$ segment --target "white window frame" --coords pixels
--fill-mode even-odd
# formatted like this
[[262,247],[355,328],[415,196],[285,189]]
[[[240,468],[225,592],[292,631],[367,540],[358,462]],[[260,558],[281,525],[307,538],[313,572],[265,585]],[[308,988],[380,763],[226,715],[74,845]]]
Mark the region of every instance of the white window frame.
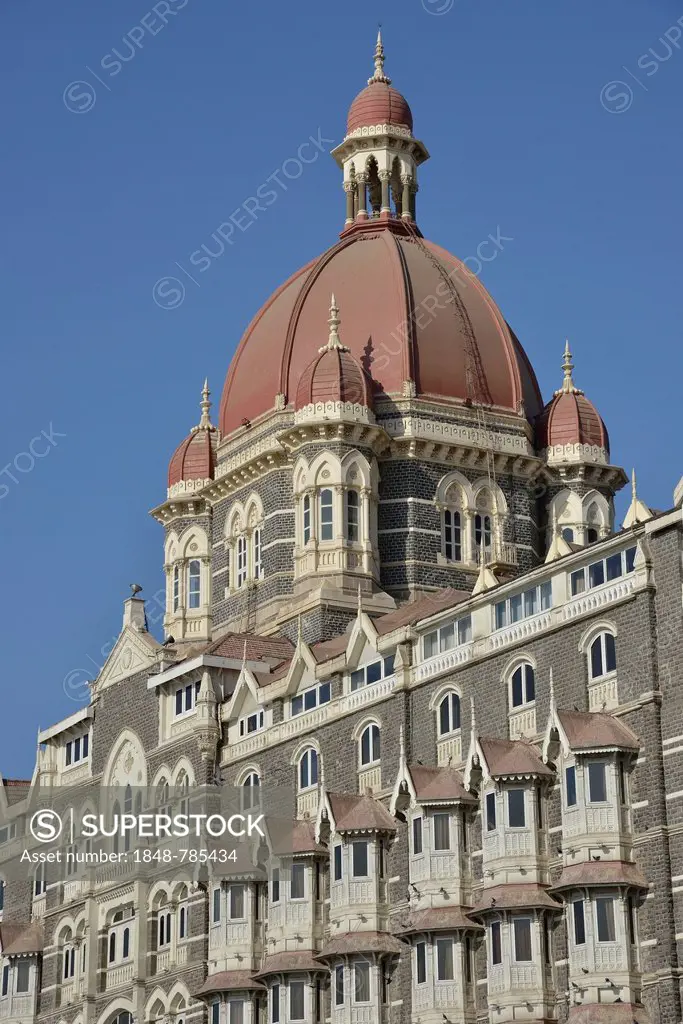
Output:
[[[320,755],[315,747],[307,747],[301,754],[297,762],[297,790],[299,793],[308,792],[319,785],[320,771]],[[307,761],[307,767],[306,769],[309,780],[306,785],[302,785],[302,765],[306,757]],[[315,772],[316,778],[314,782],[310,781],[312,777],[313,755],[315,755]]]
[[[359,768],[363,770],[379,765],[381,761],[381,728],[377,722],[369,722],[363,729],[358,740],[358,756]],[[368,746],[368,760],[363,760],[363,746],[366,735],[368,736],[367,744]]]
[[[298,717],[323,705],[331,702],[332,696],[331,685],[331,681],[324,681],[300,691],[292,696],[289,703],[289,717],[292,718]],[[308,708],[305,706],[308,695],[315,693],[315,702]],[[302,706],[300,711],[294,711],[295,704],[301,698]]]
[[[187,592],[188,610],[197,610],[201,607],[202,591],[202,567],[200,559],[193,558],[188,560],[187,571]],[[193,564],[198,567],[196,572],[193,572]]]

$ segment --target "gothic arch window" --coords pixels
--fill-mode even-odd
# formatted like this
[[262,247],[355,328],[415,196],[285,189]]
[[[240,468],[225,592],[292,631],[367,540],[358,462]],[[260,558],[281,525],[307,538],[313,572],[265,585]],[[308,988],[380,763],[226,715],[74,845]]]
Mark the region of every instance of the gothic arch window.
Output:
[[589,673],[591,680],[597,680],[617,670],[615,636],[610,632],[604,631],[599,633],[591,643],[589,651]]
[[439,738],[445,737],[461,730],[461,702],[460,695],[455,691],[449,691],[443,696],[439,702],[437,712],[437,729]]
[[208,582],[208,558],[209,550],[206,532],[199,527],[192,526],[187,528],[179,539],[173,532],[168,536],[165,551],[165,567],[167,574],[167,612],[172,618],[185,611],[197,612],[202,606],[208,603],[206,597]]
[[242,790],[241,800],[242,810],[247,811],[259,806],[260,802],[260,793],[261,779],[259,773],[255,770],[249,770],[242,778],[239,784]]
[[442,543],[442,557],[448,562],[474,565],[479,561],[482,544],[487,554],[490,559],[501,550],[505,523],[507,516],[507,504],[500,488],[489,480],[481,480],[471,484],[461,473],[454,471],[442,478],[437,488],[436,504],[441,513]]
[[172,602],[173,611],[177,611],[180,603],[180,567],[177,563],[173,569],[173,604]]
[[253,575],[255,580],[261,579],[262,573],[262,531],[260,526],[254,529],[252,537],[252,553]]
[[517,711],[527,706],[535,703],[536,696],[535,691],[535,667],[529,660],[521,660],[508,672],[509,706],[511,711]]
[[476,510],[474,517],[474,538],[475,550],[478,554],[482,547],[489,554],[493,546],[494,528],[494,504],[490,489],[482,488],[476,496],[475,503]]
[[368,185],[368,202],[370,215],[373,217],[379,217],[381,209],[381,185],[379,175],[377,159],[373,156],[368,158],[366,166],[366,170]]
[[236,568],[236,586],[238,589],[243,586],[247,579],[247,543],[245,535],[240,535],[237,539],[236,553],[237,557]]
[[314,747],[309,747],[304,750],[299,759],[298,764],[298,787],[299,791],[310,789],[318,785],[319,779],[319,757],[318,752]]
[[244,508],[238,501],[232,508],[227,521],[227,544],[229,560],[230,589],[234,591],[242,588],[250,581],[257,581],[264,576],[263,555],[263,524],[264,516],[262,503],[258,494],[252,493]]
[[311,500],[310,495],[306,494],[303,499],[303,539],[304,545],[308,544],[311,538]]
[[381,741],[380,726],[375,722],[371,722],[362,730],[359,741],[359,764],[361,768],[366,768],[379,763],[381,755]]

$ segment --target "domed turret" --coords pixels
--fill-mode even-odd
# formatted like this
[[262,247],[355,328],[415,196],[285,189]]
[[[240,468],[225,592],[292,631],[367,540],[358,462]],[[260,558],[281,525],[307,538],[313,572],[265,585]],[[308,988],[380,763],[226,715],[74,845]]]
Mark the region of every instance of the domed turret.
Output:
[[205,380],[200,407],[202,411],[200,422],[180,444],[170,460],[168,474],[168,490],[184,485],[189,489],[214,478],[218,437],[217,429],[210,421],[210,404],[208,382]]
[[304,371],[298,385],[295,407],[297,412],[319,404],[337,406],[342,405],[372,408],[372,384],[369,377],[347,347],[341,343],[338,331],[340,323],[339,310],[333,293],[331,300],[329,323],[330,330],[327,344],[319,349],[318,353]]
[[547,451],[548,462],[564,461],[565,457],[581,455],[584,461],[595,462],[609,462],[609,439],[607,429],[595,407],[574,384],[572,374],[574,366],[568,341],[565,347],[563,367],[564,377],[562,386],[543,410],[537,425],[537,444],[539,449]]
[[347,120],[347,136],[369,128],[377,130],[383,126],[391,126],[412,134],[413,122],[411,110],[405,98],[391,86],[391,79],[384,74],[384,49],[379,31],[375,53],[375,71],[368,84],[355,98],[349,110]]

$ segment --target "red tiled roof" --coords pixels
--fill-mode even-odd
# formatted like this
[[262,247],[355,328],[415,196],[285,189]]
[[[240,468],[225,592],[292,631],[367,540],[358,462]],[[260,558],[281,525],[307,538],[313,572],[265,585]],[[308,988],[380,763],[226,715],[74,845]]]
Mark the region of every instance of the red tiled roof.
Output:
[[480,895],[480,901],[470,913],[474,916],[482,916],[489,912],[505,909],[530,908],[545,908],[561,910],[561,906],[548,894],[547,889],[535,883],[525,883],[495,886],[484,889]]
[[324,959],[356,953],[368,953],[372,952],[397,954],[405,951],[405,946],[390,933],[371,931],[355,931],[355,932],[334,936],[317,956],[318,959]]
[[606,427],[595,407],[580,391],[557,393],[544,409],[538,420],[537,429],[537,441],[539,449],[576,443],[603,448],[609,455],[609,439]]
[[317,664],[330,660],[344,652],[348,644],[349,636],[348,632],[313,645],[311,649]]
[[479,737],[479,743],[487,763],[491,777],[515,776],[524,775],[551,775],[552,771],[543,761],[537,748],[525,740],[507,740],[489,737]]
[[422,619],[428,618],[452,607],[453,608],[471,598],[471,593],[451,588],[446,588],[424,596],[402,605],[398,608],[374,620],[374,625],[379,635],[384,635],[402,626],[410,625]]
[[42,951],[44,943],[44,937],[42,924],[38,922],[26,923],[19,923],[7,922],[0,925],[0,944],[4,956],[19,956]]
[[638,738],[626,724],[612,715],[600,712],[557,711],[557,714],[572,750],[607,748],[615,748],[637,750],[641,747]]
[[245,654],[245,642],[246,644],[246,659],[254,661],[272,659],[279,661],[290,658],[294,650],[294,645],[285,637],[267,637],[246,633],[228,633],[209,644],[204,653],[232,659],[242,659]]
[[600,860],[583,862],[565,867],[558,882],[552,886],[552,891],[578,887],[588,887],[606,885],[621,885],[646,890],[650,887],[637,865],[628,862],[618,861]]
[[463,906],[446,906],[427,909],[408,914],[403,920],[396,920],[393,930],[397,934],[409,934],[445,930],[478,930],[481,926],[473,921],[468,915],[472,908]]
[[314,958],[317,954],[311,950],[301,951],[282,953],[267,957],[259,971],[254,972],[254,977],[258,978],[274,974],[304,972],[319,972],[327,970]]
[[372,382],[356,358],[347,349],[336,347],[326,347],[319,352],[303,373],[297,387],[295,408],[300,409],[312,404],[331,402],[340,402],[372,407]]
[[329,801],[337,831],[373,830],[388,831],[396,831],[396,823],[387,809],[378,801],[367,795],[339,794],[328,793],[327,797]]
[[176,450],[170,460],[168,474],[168,486],[171,487],[181,481],[213,479],[216,465],[217,432],[213,429],[196,428],[181,443]]
[[568,1017],[569,1024],[651,1024],[651,1018],[647,1010],[641,1004],[623,1003],[601,1003],[597,1004],[583,1004],[570,1007]]
[[235,970],[222,972],[209,976],[200,988],[196,990],[194,994],[200,997],[204,995],[220,992],[237,991],[264,990],[265,986],[252,977],[253,972],[246,970]]
[[311,853],[319,853],[327,855],[328,849],[315,841],[315,826],[313,822],[307,821],[289,821],[282,819],[268,819],[267,824],[269,842],[273,853],[278,856],[282,856]]
[[475,802],[475,797],[466,790],[460,773],[448,767],[430,767],[410,765],[409,770],[416,793],[417,800],[422,803],[445,800]]

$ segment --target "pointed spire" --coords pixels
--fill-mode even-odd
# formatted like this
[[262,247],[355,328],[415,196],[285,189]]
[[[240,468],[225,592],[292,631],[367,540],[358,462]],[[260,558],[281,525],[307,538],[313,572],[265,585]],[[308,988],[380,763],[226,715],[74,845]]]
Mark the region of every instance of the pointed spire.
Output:
[[357,597],[357,613],[359,618],[363,615],[362,593],[362,589],[361,584],[362,583],[358,582]]
[[193,428],[195,432],[199,430],[215,431],[216,427],[211,423],[210,416],[210,411],[212,404],[210,400],[210,391],[208,385],[208,378],[205,379],[202,391],[202,400],[200,404],[201,414],[199,425]]
[[375,69],[372,77],[368,79],[368,85],[379,82],[389,85],[392,80],[384,74],[384,67],[385,53],[382,40],[381,29],[380,25],[377,37],[374,58]]
[[553,669],[551,665],[549,673],[550,702],[551,711],[556,711],[555,693],[554,688]]
[[636,476],[635,469],[633,469],[631,480],[632,499],[624,519],[623,528],[627,529],[639,523],[647,521],[653,517],[652,511],[637,497]]
[[555,392],[555,395],[568,394],[583,394],[583,392],[575,386],[573,379],[572,373],[574,365],[568,339],[566,339],[562,366],[564,373],[564,377],[562,386],[559,390]]
[[341,322],[339,315],[339,309],[337,305],[334,293],[332,293],[328,320],[329,328],[329,335],[327,345],[319,348],[320,353],[330,350],[344,351],[348,353],[349,349],[341,343],[338,330]]

